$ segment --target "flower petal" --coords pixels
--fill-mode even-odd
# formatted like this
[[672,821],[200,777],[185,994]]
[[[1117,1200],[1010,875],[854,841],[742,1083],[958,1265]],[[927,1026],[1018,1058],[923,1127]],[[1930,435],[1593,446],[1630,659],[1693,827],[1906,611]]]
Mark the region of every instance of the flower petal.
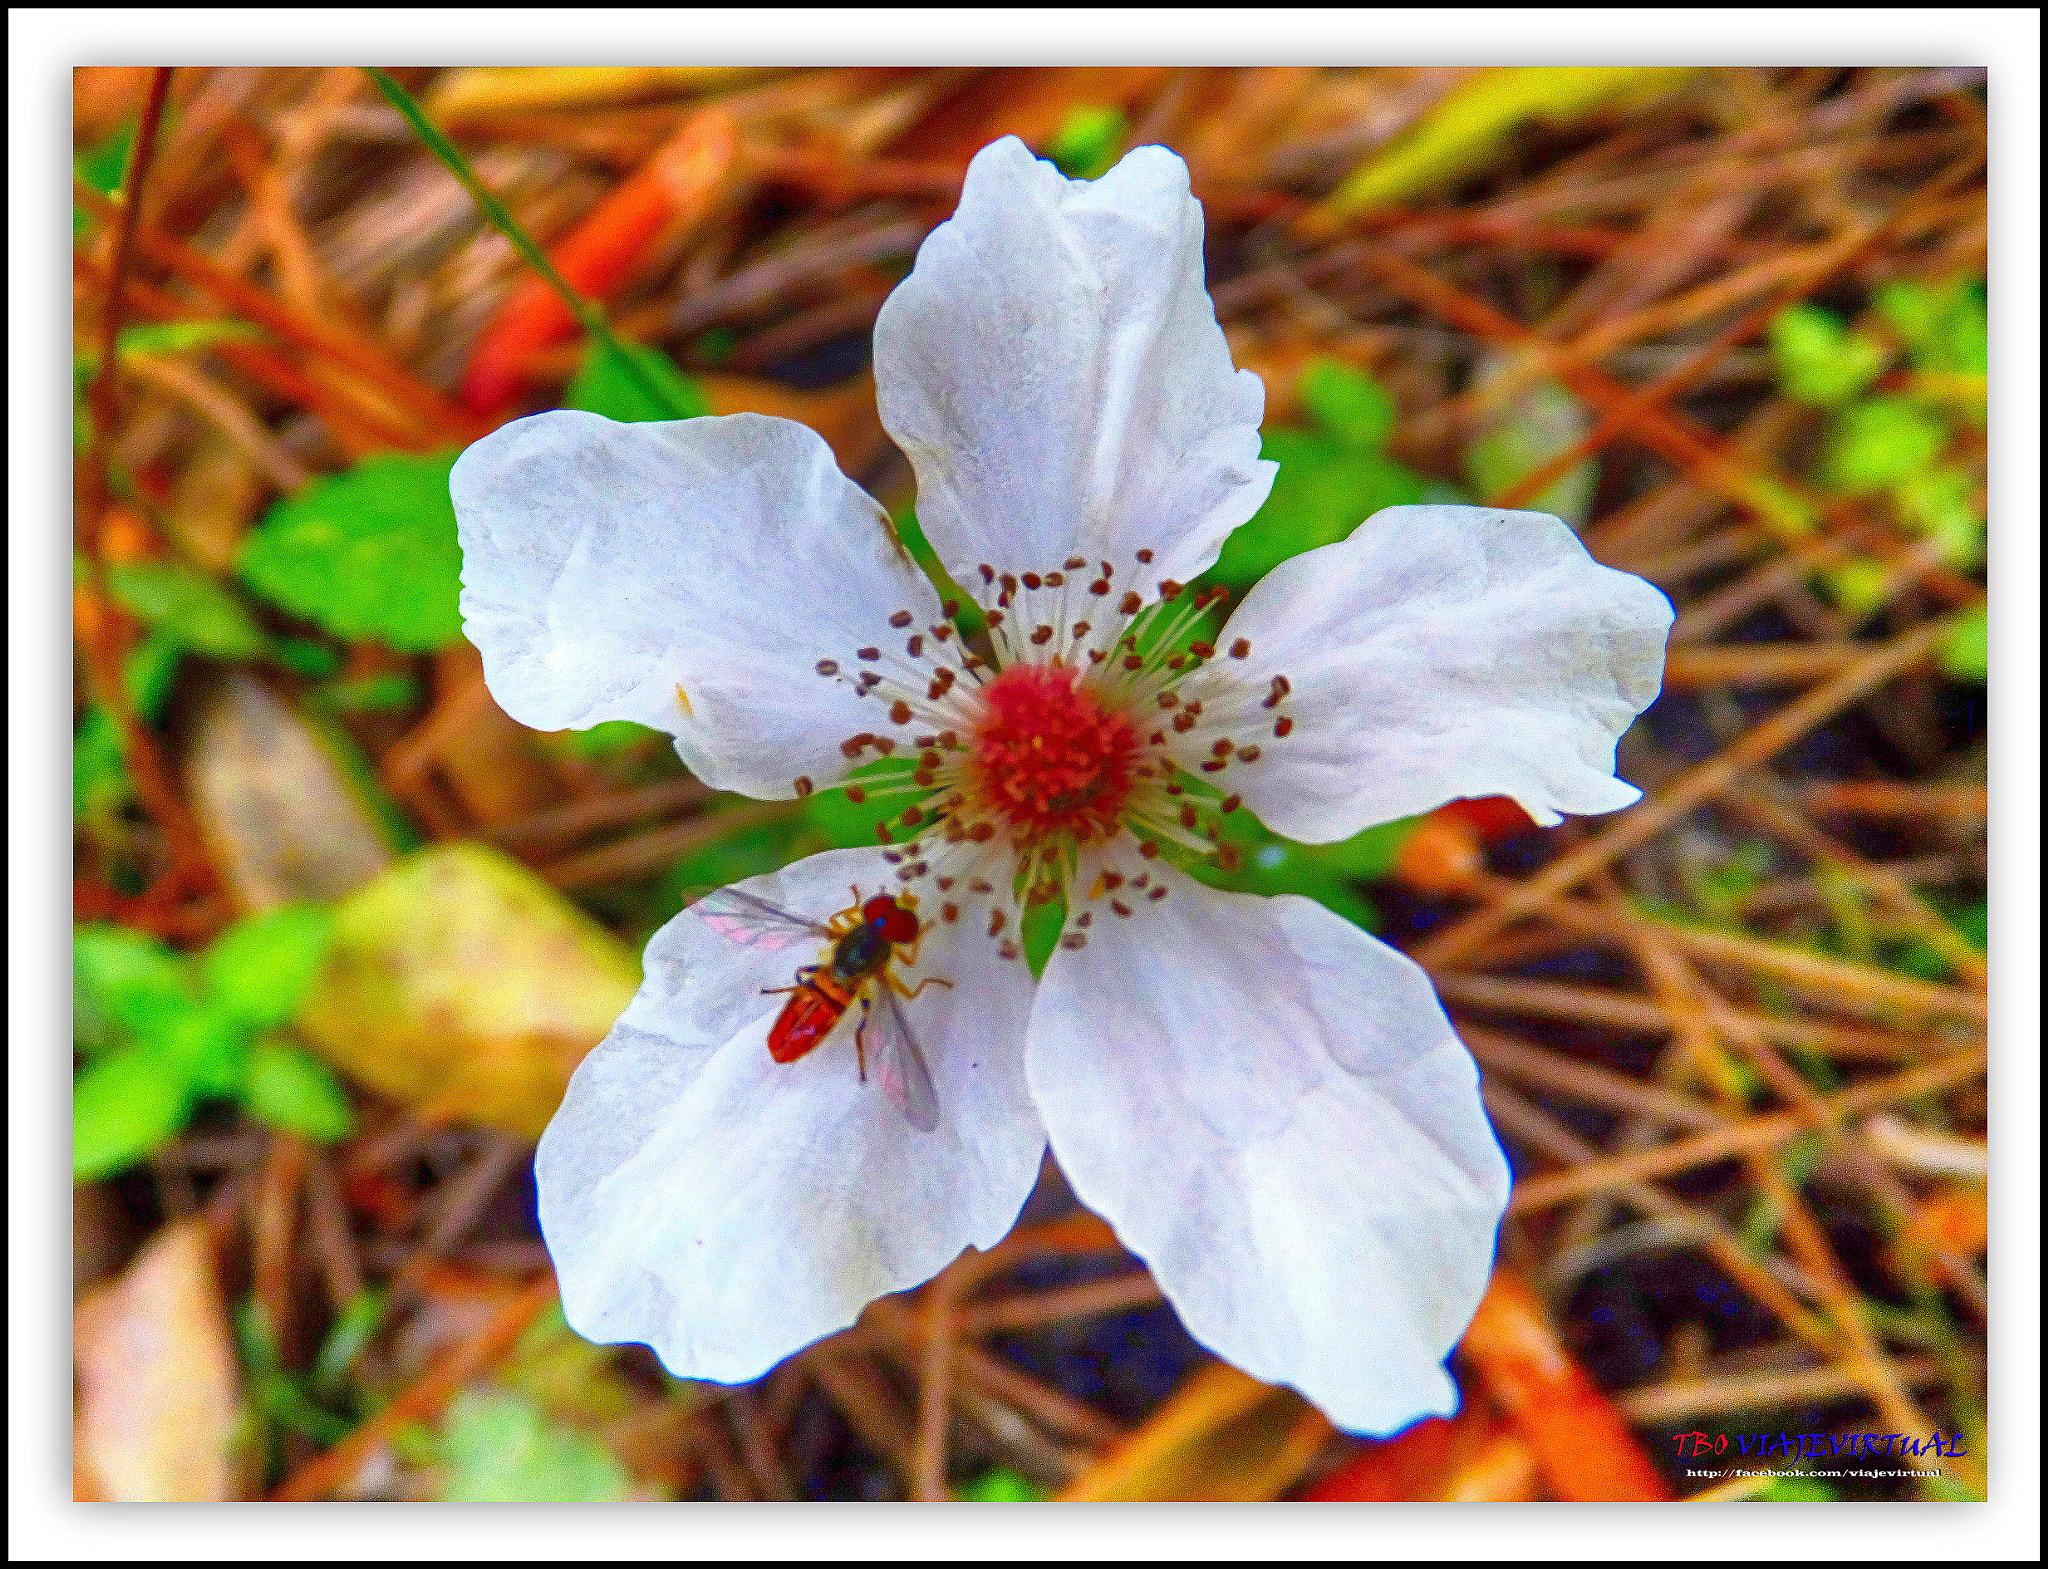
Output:
[[1426,504],[1383,509],[1346,540],[1284,561],[1251,590],[1222,635],[1251,644],[1245,675],[1260,694],[1280,675],[1292,691],[1278,711],[1293,721],[1291,733],[1263,748],[1264,761],[1245,772],[1240,787],[1261,818],[1279,833],[1310,842],[1329,842],[1460,797],[1510,795],[1538,824],[1626,807],[1641,792],[1614,776],[1615,742],[1660,691],[1665,638],[1674,616],[1667,598],[1644,579],[1597,564],[1563,523],[1545,514]]
[[848,677],[820,678],[819,660],[850,664],[856,648],[889,641],[888,616],[907,608],[921,625],[937,618],[937,597],[900,545],[878,504],[840,473],[825,442],[803,424],[749,413],[661,423],[616,423],[593,414],[560,410],[512,422],[469,447],[450,477],[464,558],[461,604],[467,636],[482,650],[489,689],[512,717],[539,730],[582,727],[627,718],[672,734],[683,761],[707,784],[764,798],[789,798],[796,777],[837,778],[845,771],[839,742],[876,724],[875,704],[859,700]]
[[1085,948],[1054,951],[1031,1016],[1026,1071],[1058,1161],[1076,1191],[1147,1264],[1193,1335],[1255,1378],[1295,1385],[1343,1427],[1382,1433],[1457,1403],[1443,1362],[1484,1292],[1510,1176],[1479,1103],[1475,1064],[1452,1032],[1421,968],[1308,899],[1218,893],[1167,867],[1149,874],[1170,893],[1124,920],[1097,915]]
[[[748,1380],[808,1342],[849,1325],[870,1300],[928,1279],[969,1244],[986,1248],[1006,1234],[1037,1178],[1045,1140],[1022,1076],[1023,1039],[1033,985],[1022,963],[1002,963],[982,934],[942,925],[928,934],[912,976],[952,980],[903,1005],[933,1071],[941,1117],[933,1132],[916,1131],[875,1082],[858,1081],[850,1021],[809,1055],[786,1065],[770,1060],[765,1038],[786,999],[760,995],[819,957],[810,940],[782,950],[740,945],[688,910],[657,932],[646,950],[647,980],[610,1035],[581,1064],[535,1155],[541,1219],[571,1326],[592,1341],[646,1341],[677,1376],[730,1382]],[[892,881],[877,851],[831,851],[737,886],[756,897],[818,920],[845,905],[852,882],[871,895]]]
[[[926,237],[912,273],[884,303],[873,340],[881,418],[917,470],[919,522],[952,575],[971,585],[982,562],[1013,571],[1056,569],[1071,556],[1110,562],[1149,600],[1161,579],[1190,580],[1215,560],[1226,535],[1262,505],[1278,466],[1259,459],[1263,385],[1253,372],[1236,370],[1203,283],[1203,215],[1180,159],[1159,146],[1136,149],[1097,182],[1071,181],[1009,136],[975,155],[956,214]],[[1141,548],[1154,553],[1142,568],[1133,558]]]

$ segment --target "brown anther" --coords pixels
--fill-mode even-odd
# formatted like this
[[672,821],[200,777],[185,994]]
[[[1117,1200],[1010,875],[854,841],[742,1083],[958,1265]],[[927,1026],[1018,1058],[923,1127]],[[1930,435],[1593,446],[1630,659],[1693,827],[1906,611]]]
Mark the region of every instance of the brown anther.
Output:
[[1168,891],[1165,885],[1152,888],[1146,897],[1155,901],[1165,898]]
[[1136,552],[1136,560],[1142,564],[1150,564],[1154,558],[1154,552],[1150,549],[1141,549]]
[[904,811],[901,815],[901,821],[908,826],[915,826],[924,820],[924,814],[919,807],[913,806]]
[[1256,746],[1238,747],[1234,756],[1241,762],[1249,763],[1258,760],[1261,754],[1260,749]]
[[911,612],[907,610],[900,610],[889,617],[890,627],[899,629],[909,626],[914,619]]
[[1002,930],[1005,923],[1006,915],[1002,909],[991,910],[987,933],[991,937],[997,936]]
[[1282,716],[1276,720],[1273,729],[1274,737],[1286,737],[1294,727],[1294,721],[1291,717]]
[[836,661],[829,659],[820,659],[816,664],[815,669],[820,675],[829,677],[838,674],[839,667]]
[[869,735],[863,734],[849,739],[841,743],[840,749],[843,756],[849,759],[857,758],[865,745],[874,738]]
[[[988,626],[992,629],[1000,627],[1004,622],[1005,618],[1000,610],[990,610],[986,616]],[[976,660],[977,668],[981,662]]]
[[1085,911],[1076,917],[1074,924],[1079,928],[1087,928],[1092,922],[1092,913]]
[[794,781],[794,787],[795,793],[798,798],[806,797],[812,793],[814,788],[813,781],[807,776],[798,776]]
[[1291,686],[1285,675],[1276,675],[1272,678],[1269,696],[1261,702],[1263,706],[1269,709],[1277,706],[1291,691]]
[[1091,664],[1100,664],[1106,662],[1106,655],[1098,650],[1090,649],[1088,652],[1088,657]]
[[1066,558],[1063,564],[1063,569],[1069,571],[1078,570],[1086,566],[1086,559],[1078,556]]
[[936,679],[927,684],[927,700],[935,701],[943,697],[948,689],[948,684]]
[[1020,956],[1020,951],[1014,942],[1006,940],[1000,944],[998,951],[999,957],[1008,961],[1016,961]]
[[1181,670],[1187,663],[1187,655],[1176,655],[1166,662],[1168,668],[1174,670]]
[[923,651],[924,641],[922,634],[915,634],[906,642],[906,653],[913,658],[921,657]]
[[1118,610],[1125,615],[1133,615],[1142,607],[1142,601],[1139,595],[1134,591],[1127,591],[1119,602]]
[[1170,796],[1177,796],[1185,794],[1185,790],[1183,786],[1175,783],[1170,783],[1165,786],[1165,792]]
[[992,886],[985,879],[975,878],[969,881],[969,888],[972,892],[985,895],[992,892]]
[[1106,560],[1101,563],[1101,574],[1104,579],[1110,578],[1113,574],[1113,564]]
[[996,579],[996,574],[990,565],[984,563],[979,566],[979,572],[986,584],[993,584]]
[[917,744],[921,748],[918,762],[925,769],[937,768],[942,760],[941,754],[933,749],[934,743],[932,738],[921,738]]
[[938,745],[949,750],[957,749],[959,744],[957,735],[955,731],[949,729],[941,732],[937,740]]
[[848,801],[856,805],[864,803],[867,798],[865,790],[857,785],[848,785],[845,791]]
[[949,619],[958,615],[960,610],[960,601],[956,599],[948,599],[942,602],[942,614]]
[[1139,850],[1142,857],[1149,859],[1156,858],[1160,852],[1159,844],[1153,840],[1145,840],[1140,843]]
[[860,690],[863,694],[881,684],[882,678],[873,672],[861,672],[859,683]]
[[1027,572],[1022,575],[1022,584],[1028,590],[1036,590],[1044,585],[1045,579],[1035,572]]
[[1227,767],[1227,759],[1212,758],[1203,761],[1200,766],[1202,771],[1211,773],[1218,772]]
[[1223,870],[1231,872],[1239,870],[1242,865],[1242,856],[1237,846],[1230,844],[1224,844],[1219,847],[1218,854],[1219,865]]
[[1241,795],[1233,794],[1224,798],[1219,808],[1222,813],[1227,814],[1239,809],[1242,804]]
[[1134,672],[1143,669],[1144,661],[1142,657],[1136,654],[1128,654],[1122,659],[1123,666],[1126,670]]
[[905,724],[909,722],[912,716],[912,711],[907,701],[899,699],[891,705],[890,716],[891,721],[897,724]]
[[900,865],[905,858],[901,852],[884,852],[883,859],[891,865]]
[[1165,737],[1163,732],[1155,730],[1149,738],[1149,743],[1156,746],[1164,744]]
[[1105,871],[1102,875],[1102,880],[1105,890],[1113,891],[1122,886],[1125,879],[1121,874],[1111,871]]
[[879,841],[885,843],[893,842],[888,826],[884,823],[876,825],[876,833]]
[[1044,584],[1049,587],[1060,587],[1064,585],[1065,579],[1063,574],[1059,572],[1048,572],[1044,577]]
[[1128,918],[1132,913],[1131,908],[1119,900],[1111,900],[1111,908],[1118,916]]
[[994,837],[995,829],[993,825],[985,821],[974,824],[967,832],[967,837],[971,840],[978,843],[985,843]]
[[941,892],[950,890],[954,886],[955,878],[948,876],[942,876],[936,879],[936,885]]
[[948,641],[952,635],[953,628],[943,623],[934,625],[928,629],[934,638],[941,643]]
[[1228,757],[1232,750],[1232,743],[1226,739],[1221,739],[1212,744],[1212,755],[1219,757]]
[[1031,635],[1030,642],[1034,645],[1041,646],[1050,641],[1054,634],[1054,629],[1049,625],[1040,625]]
[[891,755],[895,749],[896,743],[893,739],[886,737],[877,737],[873,743],[875,750],[884,757]]
[[920,787],[929,788],[934,782],[935,777],[929,769],[919,768],[913,772],[913,782]]
[[1197,825],[1198,820],[1198,813],[1193,803],[1184,803],[1181,807],[1179,813],[1179,821],[1183,827],[1191,829]]
[[1014,595],[1020,586],[1018,580],[1013,574],[1004,573],[1000,579],[1003,590],[1007,594]]
[[856,650],[857,656],[860,660],[870,662],[877,661],[881,657],[879,648],[870,646]]
[[952,923],[957,921],[959,913],[958,906],[950,902],[942,905],[941,912],[941,918],[944,922]]
[[963,657],[963,668],[973,671],[985,668],[984,661],[969,653]]
[[1092,581],[1089,585],[1090,595],[1105,596],[1110,592],[1111,586],[1108,580],[1105,578]]
[[1191,700],[1186,703],[1186,711],[1192,714],[1199,716],[1202,711],[1202,703],[1198,700]]
[[1189,651],[1197,657],[1205,659],[1214,658],[1216,651],[1212,644],[1200,640],[1192,642],[1189,646]]
[[1159,588],[1162,598],[1168,601],[1175,600],[1184,590],[1185,585],[1170,579],[1160,581]]
[[1086,946],[1087,939],[1084,933],[1075,932],[1062,936],[1059,945],[1063,948],[1071,950],[1077,950]]
[[1162,709],[1172,709],[1178,706],[1180,701],[1177,694],[1170,690],[1159,692],[1156,698],[1157,705]]
[[1075,622],[1070,635],[1077,639],[1085,638],[1092,629],[1091,624],[1085,621]]
[[1248,639],[1238,638],[1230,646],[1228,651],[1231,657],[1241,660],[1249,656],[1250,646]]

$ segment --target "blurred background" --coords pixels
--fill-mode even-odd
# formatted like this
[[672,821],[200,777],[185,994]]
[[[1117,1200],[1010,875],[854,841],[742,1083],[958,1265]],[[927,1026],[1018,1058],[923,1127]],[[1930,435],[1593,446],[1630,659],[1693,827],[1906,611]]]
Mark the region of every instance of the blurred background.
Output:
[[[1982,70],[465,68],[394,73],[472,173],[632,346],[635,373],[599,349],[367,74],[359,69],[80,69],[74,85],[74,1317],[76,1496],[99,1499],[1890,1499],[1982,1497],[1984,1478],[1986,111]],[[1558,513],[1601,561],[1649,577],[1678,605],[1663,696],[1621,744],[1635,808],[1539,832],[1506,801],[1469,801],[1329,847],[1294,845],[1241,814],[1235,888],[1312,896],[1424,962],[1482,1068],[1487,1105],[1518,1174],[1492,1290],[1453,1362],[1463,1409],[1382,1443],[1342,1436],[1308,1403],[1214,1361],[1050,1164],[1015,1235],[741,1388],[674,1381],[643,1348],[590,1347],[563,1325],[534,1213],[531,1153],[572,1069],[634,992],[644,939],[698,893],[831,846],[873,843],[875,817],[835,796],[762,804],[709,791],[637,726],[537,735],[499,711],[461,634],[448,469],[460,447],[512,416],[559,405],[630,419],[754,409],[811,423],[918,547],[912,474],[875,416],[871,323],[983,144],[1012,132],[1080,178],[1151,142],[1183,155],[1206,211],[1209,285],[1237,362],[1263,376],[1275,491],[1204,581],[1236,591],[1392,503],[1463,499]]]

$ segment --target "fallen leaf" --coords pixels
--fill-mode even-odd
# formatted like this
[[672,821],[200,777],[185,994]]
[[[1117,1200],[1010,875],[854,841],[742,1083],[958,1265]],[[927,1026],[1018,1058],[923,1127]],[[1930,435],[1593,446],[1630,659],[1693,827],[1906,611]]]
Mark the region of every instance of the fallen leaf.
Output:
[[237,1417],[237,1371],[226,1313],[220,1299],[207,1227],[196,1218],[166,1227],[118,1278],[85,1294],[74,1308],[74,1359],[78,1382],[74,1464],[79,1483],[97,1498],[119,1502],[223,1501],[235,1495],[231,1440]]
[[1295,1480],[1334,1431],[1324,1416],[1294,1391],[1262,1384],[1227,1364],[1214,1363],[1196,1372],[1137,1429],[1100,1457],[1060,1495],[1060,1501],[1261,1501],[1275,1498]]
[[325,965],[309,992],[298,1021],[302,1034],[338,1068],[429,1118],[482,1122],[536,1138],[556,1109],[576,1063],[608,1031],[639,985],[639,964],[617,941],[537,875],[499,852],[472,841],[431,846],[400,862],[339,905]]
[[[1460,1348],[1535,1460],[1549,1496],[1564,1501],[1663,1501],[1672,1496],[1661,1475],[1639,1445],[1623,1416],[1570,1356],[1549,1322],[1540,1299],[1526,1283],[1507,1269],[1498,1269]],[[1498,1470],[1511,1469],[1512,1459],[1503,1449],[1488,1462]]]
[[341,898],[391,864],[392,854],[335,756],[292,708],[256,679],[228,672],[203,696],[183,768],[189,796],[217,861],[238,899],[253,912],[299,901],[319,903]]

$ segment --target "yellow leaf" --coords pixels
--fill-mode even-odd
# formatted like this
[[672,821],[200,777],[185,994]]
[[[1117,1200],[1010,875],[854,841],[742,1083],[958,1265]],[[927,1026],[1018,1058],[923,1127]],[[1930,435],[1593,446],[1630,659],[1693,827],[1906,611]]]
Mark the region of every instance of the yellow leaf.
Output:
[[220,1299],[206,1224],[197,1218],[165,1227],[118,1278],[86,1293],[74,1308],[74,1355],[79,1393],[75,1430],[75,1474],[81,1494],[116,1502],[220,1502],[235,1496],[231,1441],[237,1414],[237,1371],[226,1314]]
[[1114,1446],[1069,1486],[1060,1501],[1260,1501],[1273,1499],[1294,1481],[1334,1431],[1324,1416],[1294,1391],[1262,1384],[1227,1364],[1215,1363],[1194,1373],[1142,1426]]
[[302,1032],[336,1067],[430,1118],[483,1122],[536,1138],[558,1105],[573,1067],[610,1028],[639,985],[639,964],[615,939],[531,871],[495,850],[469,841],[433,846],[402,861],[341,904],[325,964],[297,1020]]

